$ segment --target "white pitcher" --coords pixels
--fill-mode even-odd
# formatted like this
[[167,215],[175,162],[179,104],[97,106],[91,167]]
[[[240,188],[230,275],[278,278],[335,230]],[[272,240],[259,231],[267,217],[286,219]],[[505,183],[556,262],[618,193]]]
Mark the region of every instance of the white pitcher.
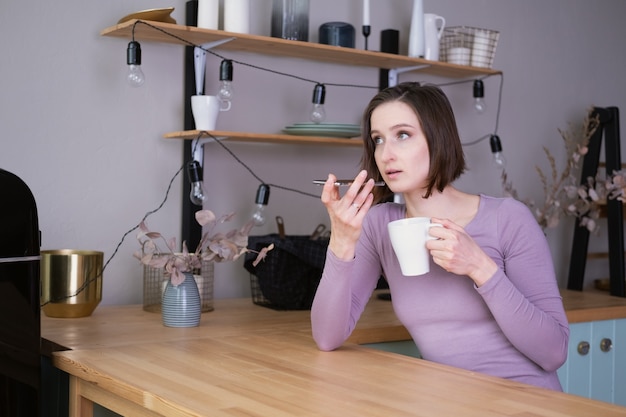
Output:
[[[424,16],[424,42],[425,46],[424,55],[424,59],[436,61],[439,60],[439,45],[442,34],[445,27],[445,18],[436,14],[426,13]],[[437,25],[439,20],[439,26]]]

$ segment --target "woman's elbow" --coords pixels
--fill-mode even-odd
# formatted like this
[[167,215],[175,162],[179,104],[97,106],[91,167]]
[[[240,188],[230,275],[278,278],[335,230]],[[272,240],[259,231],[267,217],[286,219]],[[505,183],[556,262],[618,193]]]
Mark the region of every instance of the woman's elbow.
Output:
[[324,351],[332,351],[338,348],[342,345],[343,341],[340,341],[322,334],[317,334],[314,330],[313,334],[313,338],[319,350]]
[[317,346],[319,350],[327,352],[330,351],[332,351],[341,346],[339,345],[328,343],[320,342],[316,341]]
[[552,372],[557,370],[566,362],[568,354],[569,332],[569,328],[563,331],[559,345],[557,349],[551,350],[550,355],[546,358],[541,366],[545,371]]

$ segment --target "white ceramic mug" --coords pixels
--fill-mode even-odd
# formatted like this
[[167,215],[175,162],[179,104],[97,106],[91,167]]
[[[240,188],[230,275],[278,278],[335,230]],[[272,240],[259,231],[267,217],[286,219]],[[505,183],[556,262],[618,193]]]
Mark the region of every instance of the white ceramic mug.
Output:
[[442,34],[445,27],[445,18],[436,14],[426,13],[424,16],[424,42],[425,44],[424,59],[436,61],[439,60],[439,45]]
[[426,217],[414,217],[397,220],[389,223],[388,228],[390,239],[395,253],[400,265],[403,275],[408,276],[413,276],[422,275],[430,271],[430,255],[425,245],[427,240],[436,239],[429,234],[429,229],[436,226],[440,227],[443,225],[436,223],[431,223],[430,218]]
[[191,97],[191,104],[196,130],[204,130],[209,131],[216,130],[217,119],[220,111],[229,111],[231,106],[231,101],[222,101],[217,95],[195,95]]

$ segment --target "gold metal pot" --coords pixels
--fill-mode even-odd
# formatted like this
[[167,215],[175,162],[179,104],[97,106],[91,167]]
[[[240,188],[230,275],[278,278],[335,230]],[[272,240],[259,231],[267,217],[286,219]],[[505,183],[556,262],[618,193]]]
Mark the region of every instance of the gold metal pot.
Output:
[[41,301],[42,309],[47,316],[67,318],[90,316],[102,299],[102,279],[103,253],[98,251],[64,249],[62,250],[41,250]]

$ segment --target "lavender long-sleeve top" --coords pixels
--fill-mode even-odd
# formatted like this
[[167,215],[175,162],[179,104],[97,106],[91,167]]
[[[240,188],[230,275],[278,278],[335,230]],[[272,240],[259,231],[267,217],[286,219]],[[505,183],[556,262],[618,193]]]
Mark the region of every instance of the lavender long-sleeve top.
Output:
[[556,281],[551,255],[544,234],[525,205],[511,198],[497,198],[481,195],[478,213],[464,229],[497,264],[499,269],[489,281],[477,288],[469,277],[449,273],[431,261],[430,272],[421,276],[403,277],[386,229],[388,223],[405,217],[405,205],[386,203],[372,207],[366,217],[353,261],[341,261],[329,249],[324,270],[311,311],[313,336],[320,350],[333,350],[342,345],[352,332],[382,273],[388,281],[395,313],[414,339],[424,359],[556,390],[562,389],[555,371],[566,361],[569,327]]

